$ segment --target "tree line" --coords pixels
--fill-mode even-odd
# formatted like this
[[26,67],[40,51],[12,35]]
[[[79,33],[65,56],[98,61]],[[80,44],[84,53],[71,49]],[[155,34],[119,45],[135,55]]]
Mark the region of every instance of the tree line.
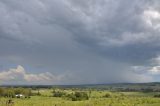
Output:
[[15,98],[17,94],[21,94],[24,95],[25,98],[29,98],[32,94],[31,89],[29,88],[9,88],[1,87],[0,90],[0,97],[4,97]]

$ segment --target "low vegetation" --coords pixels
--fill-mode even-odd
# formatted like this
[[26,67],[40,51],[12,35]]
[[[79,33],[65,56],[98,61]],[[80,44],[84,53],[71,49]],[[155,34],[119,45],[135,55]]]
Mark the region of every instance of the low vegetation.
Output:
[[[116,90],[116,89],[120,89],[116,86],[110,87],[106,89],[102,88],[105,86],[101,87],[93,88],[93,86],[89,87],[87,86],[83,87],[38,87],[32,87],[32,86],[27,88],[23,87],[0,87],[0,106],[160,106],[160,92],[157,91],[145,92],[137,90],[133,91],[128,91],[128,89],[125,91]],[[16,95],[19,94],[24,95],[24,98],[18,98],[14,95]],[[121,85],[120,87],[126,87]],[[130,87],[132,87],[127,85],[129,89]],[[158,87],[156,85],[156,87],[158,91]],[[136,89],[138,88],[136,85]]]
[[15,98],[17,94],[25,95],[24,96],[25,98],[29,98],[32,94],[31,89],[21,88],[0,88],[0,97],[6,97],[11,98]]

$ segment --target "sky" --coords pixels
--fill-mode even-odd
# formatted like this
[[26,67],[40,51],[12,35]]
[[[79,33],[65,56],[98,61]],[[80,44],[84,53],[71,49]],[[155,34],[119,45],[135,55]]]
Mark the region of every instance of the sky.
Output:
[[64,85],[69,84],[94,84],[115,83],[128,82],[132,83],[153,82],[160,82],[160,5],[160,0],[0,0],[0,85],[5,84],[19,84],[28,85],[37,84],[41,85],[56,84]]

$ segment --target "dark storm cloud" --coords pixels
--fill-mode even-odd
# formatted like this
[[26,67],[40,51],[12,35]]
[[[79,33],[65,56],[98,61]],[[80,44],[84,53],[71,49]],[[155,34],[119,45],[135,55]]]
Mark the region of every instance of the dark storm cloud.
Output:
[[[82,83],[96,83],[119,82],[137,82],[150,81],[154,79],[150,76],[141,74],[140,75],[135,72],[130,70],[132,66],[147,64],[147,62],[159,54],[159,44],[160,38],[159,34],[160,28],[160,15],[158,6],[159,2],[158,1],[140,0],[142,1],[136,0],[131,1],[129,0],[118,1],[108,0],[45,0],[13,0],[15,1],[7,0],[0,0],[0,55],[1,65],[7,67],[0,74],[0,75],[11,76],[9,75],[19,76],[18,69],[20,68],[14,68],[12,72],[10,68],[11,64],[18,65],[24,70],[20,75],[24,81],[19,83],[27,83],[32,79],[47,79],[50,72],[52,76],[49,83],[69,84]],[[29,70],[25,71],[25,67],[29,67]],[[62,80],[59,80],[59,76],[63,76]],[[23,76],[29,76],[27,80]],[[9,83],[5,79],[3,83]],[[133,78],[129,78],[132,74]]]
[[[154,30],[150,27],[147,26],[144,19],[143,18],[143,14],[145,10],[149,10],[149,7],[152,6],[152,3],[147,1],[141,1],[135,0],[131,2],[127,0],[123,1],[107,1],[102,0],[101,2],[97,2],[98,1],[90,0],[91,4],[87,3],[81,3],[73,1],[73,5],[74,4],[78,5],[78,11],[82,12],[88,19],[89,17],[89,24],[87,24],[90,29],[88,31],[85,27],[84,31],[74,32],[76,36],[76,40],[81,44],[85,46],[89,46],[94,52],[97,52],[104,56],[112,58],[117,59],[124,62],[139,63],[144,62],[149,59],[155,56],[156,56],[159,51],[159,45],[154,44],[159,42],[159,38],[158,36],[159,32],[158,30]],[[101,3],[103,1],[103,4]]]

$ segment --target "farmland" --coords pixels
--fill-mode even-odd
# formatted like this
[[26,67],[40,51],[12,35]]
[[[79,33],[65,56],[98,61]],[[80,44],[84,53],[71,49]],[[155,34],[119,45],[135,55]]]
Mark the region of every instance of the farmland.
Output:
[[[1,95],[0,102],[0,106],[51,106],[160,106],[160,104],[159,91],[149,91],[152,90],[157,90],[159,89],[157,83],[156,86],[145,84],[141,85],[133,84],[135,85],[129,84],[125,85],[121,84],[120,86],[116,84],[117,85],[106,85],[82,86],[75,86],[51,87],[33,87],[35,88],[27,87],[22,88],[18,87],[1,87],[7,89],[9,90],[7,91],[13,91],[11,95],[11,92],[4,96]],[[14,97],[15,93],[21,93],[28,96],[21,98]],[[13,101],[13,104],[6,104],[6,103],[9,99]],[[120,90],[119,86],[120,87],[122,88]],[[145,90],[147,89],[148,91]],[[24,92],[19,92],[22,91]],[[27,92],[30,91],[32,92]]]

